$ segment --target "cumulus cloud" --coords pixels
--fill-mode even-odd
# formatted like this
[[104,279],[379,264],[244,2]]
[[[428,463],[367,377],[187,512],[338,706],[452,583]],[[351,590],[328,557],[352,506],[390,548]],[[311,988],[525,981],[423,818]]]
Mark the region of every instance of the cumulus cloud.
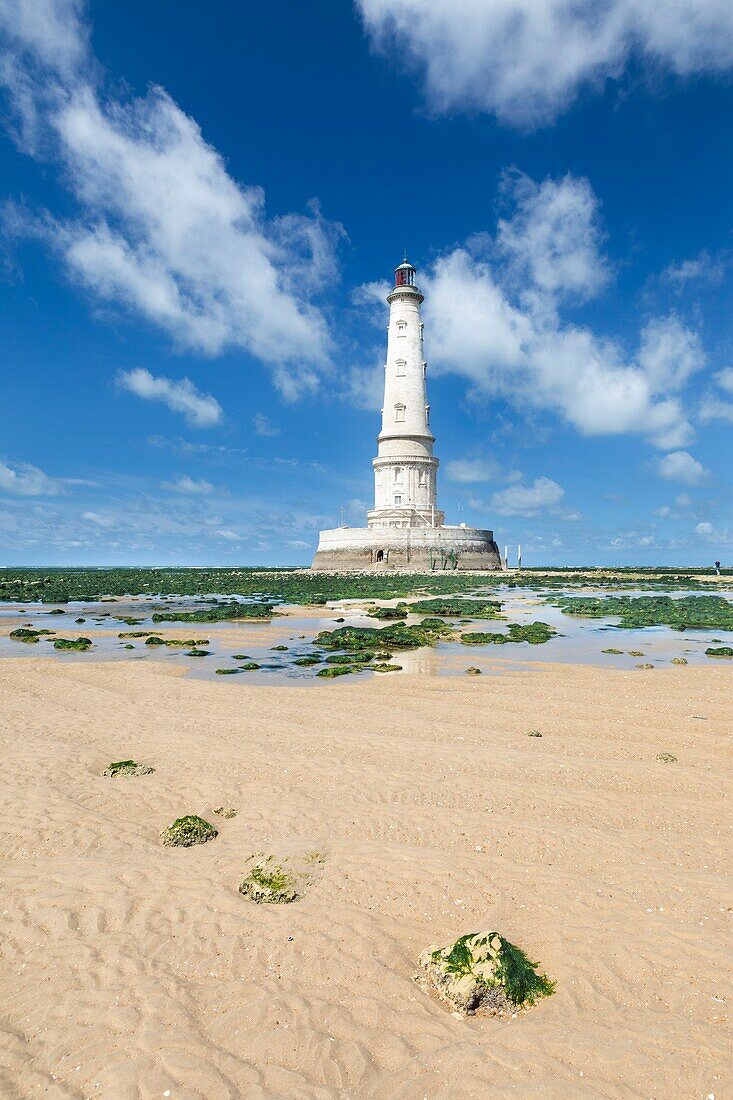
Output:
[[[678,448],[689,442],[693,433],[679,395],[691,376],[706,364],[699,336],[674,314],[650,319],[640,333],[637,352],[630,354],[619,342],[564,319],[562,305],[568,296],[574,300],[599,293],[609,278],[609,269],[601,249],[603,235],[598,222],[597,204],[588,183],[568,176],[538,185],[521,176],[511,189],[515,212],[500,222],[495,249],[483,234],[441,256],[419,279],[426,293],[425,311],[428,351],[433,371],[457,373],[470,381],[475,398],[502,397],[517,405],[557,412],[583,435],[640,433],[661,449]],[[486,255],[499,253],[499,262],[492,262]]]
[[[560,504],[565,495],[565,490],[555,481],[546,477],[541,477],[534,480],[532,486],[515,485],[499,491],[493,494],[491,502],[493,509],[501,515],[520,515],[526,517],[536,516],[542,510],[555,507]],[[572,518],[580,518],[579,514],[575,514]]]
[[733,401],[727,399],[729,395],[733,397],[733,368],[726,368],[714,374],[714,378],[723,394],[711,390],[703,394],[700,402],[699,413],[700,420],[705,423],[715,420],[725,421],[733,423]]
[[208,495],[214,491],[214,485],[203,479],[196,480],[187,475],[182,475],[172,482],[163,482],[161,487],[168,491],[185,494],[194,495]]
[[707,479],[709,472],[702,464],[686,451],[673,451],[657,460],[657,472],[659,476],[669,480],[677,480],[689,485],[698,485]]
[[319,372],[329,361],[331,344],[323,312],[311,300],[334,268],[334,249],[341,229],[326,222],[315,205],[306,213],[267,219],[262,189],[237,183],[227,172],[220,154],[206,142],[199,127],[162,88],[153,87],[145,97],[129,100],[103,96],[95,78],[95,63],[85,50],[86,27],[79,20],[80,5],[69,0],[5,0],[0,15],[11,41],[10,62],[2,72],[17,111],[45,133],[44,153],[57,161],[78,205],[78,215],[63,221],[45,216],[26,229],[44,238],[62,257],[71,275],[93,294],[141,316],[170,335],[177,344],[214,356],[229,348],[243,348],[271,367],[276,384],[289,400],[317,385]]
[[683,77],[697,73],[720,73],[733,67],[733,7],[724,0],[673,0],[664,4],[649,0],[522,0],[356,0],[369,36],[379,48],[411,60],[423,74],[430,103],[437,112],[459,109],[487,111],[510,123],[526,127],[548,123],[569,106],[583,89],[600,89],[607,78],[620,78],[632,56],[649,72],[666,71]]
[[50,477],[37,467],[27,463],[7,463],[0,461],[0,492],[20,496],[56,496],[64,491],[62,481]]
[[213,396],[201,393],[187,377],[177,382],[165,377],[155,377],[145,369],[139,368],[119,374],[117,381],[121,388],[146,400],[163,402],[171,411],[183,414],[188,424],[193,427],[211,427],[221,422],[223,415],[223,411],[219,403]]

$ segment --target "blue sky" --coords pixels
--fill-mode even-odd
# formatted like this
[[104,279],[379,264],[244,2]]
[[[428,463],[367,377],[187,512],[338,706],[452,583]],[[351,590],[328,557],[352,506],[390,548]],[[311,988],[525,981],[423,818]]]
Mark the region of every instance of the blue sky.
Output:
[[733,8],[714,0],[611,0],[605,5],[564,0],[372,0],[226,5],[0,0],[2,135],[0,139],[0,364],[0,557],[5,564],[302,564],[310,561],[320,527],[361,523],[371,500],[389,279],[406,246],[423,290],[432,421],[440,460],[439,499],[449,520],[493,528],[500,545],[522,543],[526,564],[694,564],[732,557],[731,474],[733,407]]

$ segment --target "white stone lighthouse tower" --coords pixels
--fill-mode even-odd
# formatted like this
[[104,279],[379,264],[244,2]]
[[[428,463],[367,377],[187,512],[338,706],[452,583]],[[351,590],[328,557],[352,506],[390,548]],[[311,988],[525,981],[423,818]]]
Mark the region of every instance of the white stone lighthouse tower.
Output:
[[443,512],[438,510],[436,480],[438,460],[433,453],[435,438],[430,427],[430,407],[427,401],[426,375],[420,307],[424,299],[415,282],[416,270],[406,259],[395,271],[395,283],[387,298],[390,307],[381,430],[378,437],[378,453],[373,462],[375,486],[375,507],[367,513],[367,528],[342,527],[321,531],[312,569],[327,572],[396,569],[420,572],[443,570],[501,570],[500,555],[491,530],[445,525]]
[[426,370],[423,348],[423,328],[420,312],[423,295],[415,284],[415,268],[405,260],[395,271],[395,284],[387,299],[390,307],[381,430],[378,439],[378,456],[373,462],[375,481],[375,507],[368,514],[368,527],[375,528],[435,527],[442,525],[445,515],[437,510],[436,480],[438,461],[433,454],[434,436],[430,428],[430,407],[427,401]]

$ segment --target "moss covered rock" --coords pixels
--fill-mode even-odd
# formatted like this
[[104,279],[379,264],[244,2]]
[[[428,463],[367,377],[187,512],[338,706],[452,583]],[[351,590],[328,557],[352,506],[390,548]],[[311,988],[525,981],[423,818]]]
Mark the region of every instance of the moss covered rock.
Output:
[[244,670],[241,668],[233,668],[230,667],[226,668],[220,668],[215,670],[215,674],[220,675],[231,675],[240,673]]
[[82,652],[88,650],[92,645],[91,639],[84,637],[79,637],[75,639],[56,638],[53,643],[55,649],[61,650],[80,651]]
[[622,655],[623,651],[619,649],[615,648],[607,648],[602,650],[603,654],[618,655]]
[[189,657],[204,657],[210,655],[210,651],[203,649],[197,648],[193,648],[188,650],[185,655]]
[[657,762],[672,763],[677,762],[677,757],[672,754],[668,752],[662,752],[657,754],[655,758]]
[[345,664],[336,664],[321,669],[315,674],[319,677],[326,678],[333,678],[359,671],[364,667],[363,665]]
[[131,759],[111,763],[103,772],[103,776],[115,778],[120,777],[131,777],[150,774],[154,772],[153,768],[147,765],[139,763]]
[[716,657],[733,657],[733,647],[722,646],[720,647],[708,647],[705,652],[707,656]]
[[51,630],[39,630],[21,627],[10,632],[9,638],[26,643],[37,643],[42,636],[54,634],[56,632]]
[[248,661],[240,666],[241,670],[247,670],[247,671],[260,669],[260,664],[254,661]]
[[284,858],[279,861],[270,856],[254,865],[239,887],[239,892],[257,903],[276,904],[290,903],[296,901],[301,895],[299,889],[299,877],[288,865],[288,860]]
[[481,669],[475,666],[470,666],[465,669],[467,675],[482,675]]
[[421,954],[419,962],[438,994],[456,1011],[468,1015],[481,1011],[491,1015],[500,1015],[531,1004],[553,992],[556,984],[537,972],[537,964],[530,961],[525,953],[496,932],[483,932],[465,935],[449,946],[442,948],[433,946]]
[[295,659],[293,663],[298,666],[306,667],[315,665],[320,663],[321,658],[314,656],[303,656]]
[[218,830],[199,816],[193,815],[187,815],[176,820],[169,826],[161,832],[160,837],[163,845],[172,846],[187,847],[208,842],[218,836]]

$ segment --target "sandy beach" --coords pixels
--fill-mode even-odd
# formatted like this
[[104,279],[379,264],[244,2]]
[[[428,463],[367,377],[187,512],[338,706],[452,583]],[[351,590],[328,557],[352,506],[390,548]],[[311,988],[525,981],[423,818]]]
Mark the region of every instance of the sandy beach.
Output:
[[[729,667],[620,671],[560,665],[479,678],[395,677],[301,688],[193,681],[177,667],[142,662],[78,664],[25,656],[0,663],[2,767],[0,1094],[4,1097],[219,1098],[254,1097],[595,1097],[698,1098],[731,1096],[730,958],[731,736],[733,709]],[[456,1018],[415,980],[419,952],[470,931],[495,928],[526,950],[557,983],[557,993],[514,1019]],[[324,852],[305,898],[289,906],[258,906],[236,891],[253,852]],[[181,850],[162,848],[159,831],[186,812],[216,823],[220,835],[207,845]],[[112,780],[100,775],[108,763],[128,756],[154,766],[154,775]],[[220,804],[240,809],[231,821],[211,815]],[[660,751],[676,755],[677,763],[657,762]]]

